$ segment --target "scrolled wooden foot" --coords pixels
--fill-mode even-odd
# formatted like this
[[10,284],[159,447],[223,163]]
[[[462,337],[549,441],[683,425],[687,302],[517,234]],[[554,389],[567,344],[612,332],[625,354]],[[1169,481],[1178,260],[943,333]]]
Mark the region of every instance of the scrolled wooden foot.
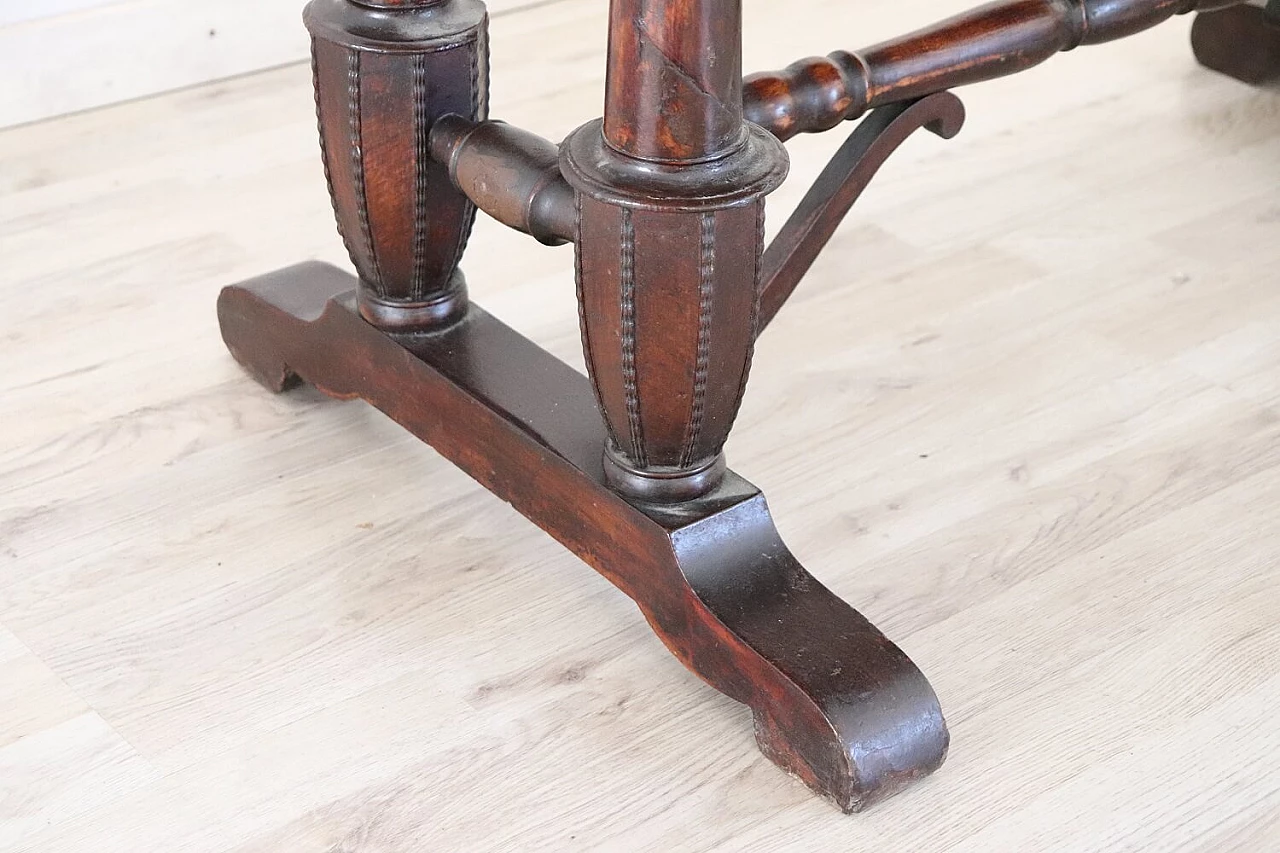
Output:
[[459,323],[433,334],[393,337],[375,328],[356,313],[357,279],[325,264],[309,263],[224,289],[217,304],[223,335],[230,350],[252,375],[276,391],[296,374],[333,396],[363,398],[389,415],[564,544],[634,599],[660,638],[687,667],[715,688],[752,708],[758,742],[765,755],[847,811],[860,810],[938,768],[946,754],[948,735],[936,696],[916,666],[870,622],[814,579],[784,546],[761,492],[730,470],[704,498],[679,504],[631,503],[606,484],[602,456],[607,434],[591,387],[585,378],[474,305]]
[[1197,60],[1204,66],[1250,84],[1258,85],[1280,80],[1280,2],[1274,0],[1267,9],[1249,4],[1198,14],[1192,26],[1192,47]]

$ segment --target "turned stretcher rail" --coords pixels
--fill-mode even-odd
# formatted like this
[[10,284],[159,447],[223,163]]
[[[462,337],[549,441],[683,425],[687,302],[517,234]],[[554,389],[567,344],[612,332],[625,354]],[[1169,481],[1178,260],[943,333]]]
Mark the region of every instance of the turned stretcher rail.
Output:
[[826,131],[875,107],[1022,72],[1039,64],[1060,52],[1123,38],[1162,23],[1175,15],[1239,5],[1244,0],[1006,0],[987,4],[934,25],[860,51],[837,51],[828,56],[801,59],[782,71],[752,74],[744,82],[744,116],[784,140],[801,133]]
[[540,136],[500,121],[475,122],[456,115],[449,115],[437,120],[430,133],[430,153],[434,160],[444,164],[454,185],[480,209],[503,224],[532,236],[547,245],[557,245],[573,241],[576,215],[573,191],[560,172],[558,146]]
[[[782,71],[752,74],[745,79],[742,97],[745,117],[784,141],[798,134],[826,131],[876,108],[1028,70],[1062,51],[1126,37],[1159,24],[1176,15],[1240,5],[1244,0],[1004,0],[983,6],[865,50],[799,60]],[[475,122],[451,115],[437,123],[431,133],[431,157],[445,165],[456,187],[482,210],[507,225],[551,245],[574,240],[574,193],[558,170],[556,145],[529,132],[498,122]],[[705,110],[697,116],[707,124],[715,111]],[[492,180],[495,169],[503,174],[504,180]]]

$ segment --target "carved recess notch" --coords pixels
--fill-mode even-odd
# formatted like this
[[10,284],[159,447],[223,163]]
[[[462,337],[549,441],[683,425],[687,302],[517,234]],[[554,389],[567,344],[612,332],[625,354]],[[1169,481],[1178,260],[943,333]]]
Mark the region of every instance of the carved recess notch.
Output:
[[434,120],[449,113],[480,121],[487,116],[487,14],[481,0],[312,0],[303,16],[311,34],[317,111],[323,159],[339,230],[361,281],[359,304],[365,318],[388,330],[413,331],[451,322],[466,310],[465,283],[457,268],[474,220],[475,206],[452,184],[446,168],[431,158],[429,140]]

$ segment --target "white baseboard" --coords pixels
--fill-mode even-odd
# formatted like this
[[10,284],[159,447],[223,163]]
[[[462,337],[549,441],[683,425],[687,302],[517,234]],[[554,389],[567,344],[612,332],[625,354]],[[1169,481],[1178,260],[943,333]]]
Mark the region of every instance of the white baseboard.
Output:
[[[20,15],[0,20],[0,128],[83,110],[306,59],[309,41],[300,19],[304,0],[120,0],[101,5],[102,0],[64,1],[64,13],[25,19]],[[492,13],[528,5],[533,0],[497,0],[488,4]]]

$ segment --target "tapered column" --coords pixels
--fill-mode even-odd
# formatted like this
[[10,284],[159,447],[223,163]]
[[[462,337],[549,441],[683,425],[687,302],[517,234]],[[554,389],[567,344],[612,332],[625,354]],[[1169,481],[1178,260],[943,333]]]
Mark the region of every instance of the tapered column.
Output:
[[715,488],[724,469],[722,450],[745,391],[756,328],[765,195],[785,178],[787,155],[776,138],[742,120],[741,0],[612,0],[604,119],[582,126],[562,145],[561,168],[577,193],[577,273],[585,355],[610,436],[605,465],[613,486],[637,498],[659,501],[686,501]]
[[450,323],[465,311],[465,284],[457,268],[474,220],[475,208],[452,184],[446,168],[430,157],[429,136],[434,120],[449,113],[480,120],[487,114],[487,20],[484,3],[472,0],[312,0],[304,15],[312,40],[316,98],[323,158],[339,229],[361,282],[358,302],[365,318],[388,330],[415,331]]

